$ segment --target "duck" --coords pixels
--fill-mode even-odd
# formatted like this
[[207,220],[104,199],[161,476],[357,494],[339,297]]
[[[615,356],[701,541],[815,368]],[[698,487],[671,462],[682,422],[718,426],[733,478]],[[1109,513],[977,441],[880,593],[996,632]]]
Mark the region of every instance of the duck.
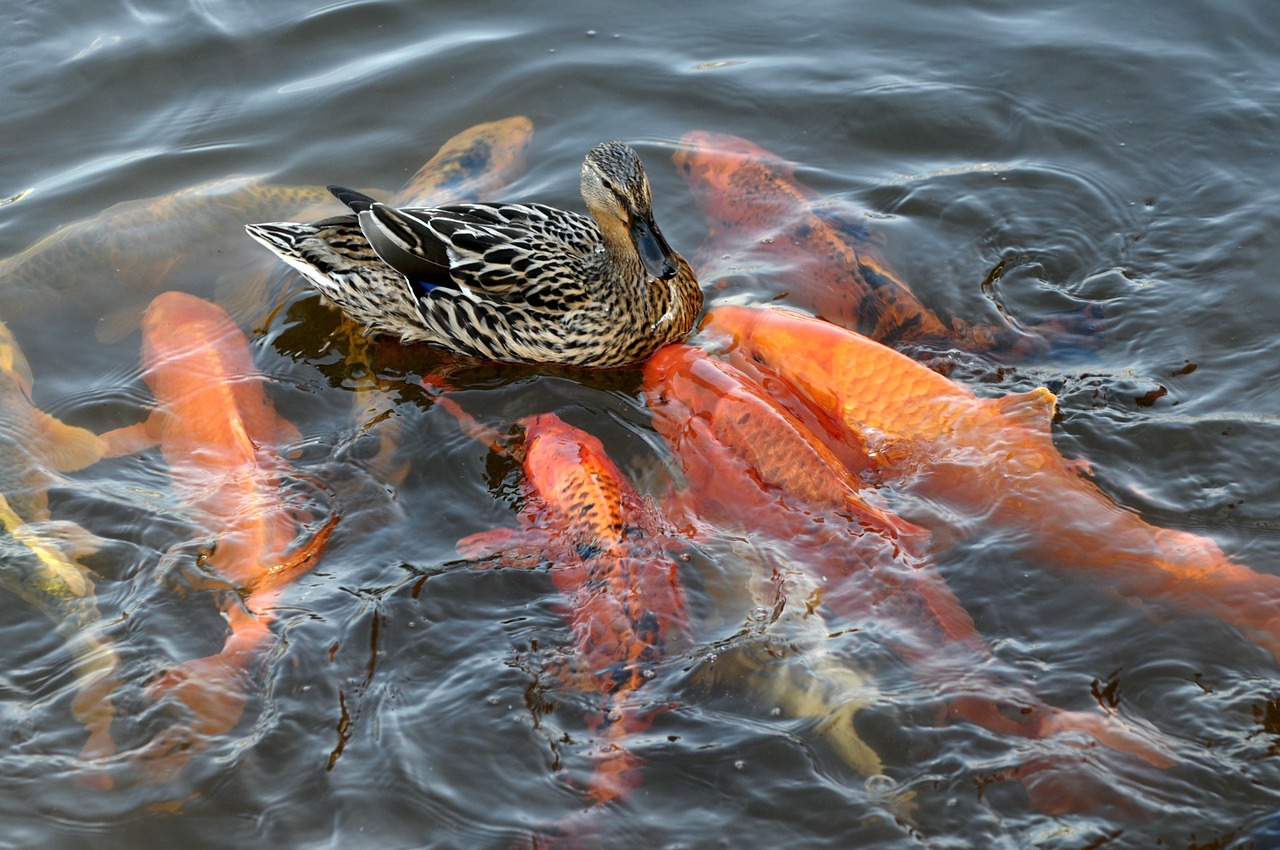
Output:
[[300,272],[314,288],[370,334],[397,337],[403,343],[423,343],[476,358],[500,362],[606,368],[638,364],[662,346],[682,339],[691,332],[703,305],[701,286],[688,263],[670,247],[654,220],[650,184],[638,153],[624,142],[608,141],[591,148],[581,167],[580,191],[590,216],[540,204],[465,203],[436,207],[392,207],[354,190],[335,185],[327,188],[352,212],[309,223],[282,222],[245,225],[247,233]]

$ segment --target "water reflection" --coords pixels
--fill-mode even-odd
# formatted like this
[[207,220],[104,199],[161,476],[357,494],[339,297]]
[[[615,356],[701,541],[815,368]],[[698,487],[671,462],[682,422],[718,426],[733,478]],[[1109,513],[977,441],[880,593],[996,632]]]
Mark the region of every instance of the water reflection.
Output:
[[[1102,489],[1150,523],[1215,538],[1233,558],[1271,575],[1280,551],[1274,528],[1272,268],[1275,264],[1273,8],[1257,2],[1212,11],[1191,0],[1153,9],[1085,3],[1055,10],[911,3],[889,14],[864,4],[778,19],[776,10],[745,6],[727,24],[720,9],[625,10],[606,23],[585,7],[519,12],[494,26],[490,11],[449,4],[426,12],[379,2],[239,14],[163,4],[93,14],[50,8],[10,32],[9,154],[0,165],[6,203],[0,229],[8,256],[132,197],[158,198],[235,173],[267,174],[259,186],[305,187],[336,175],[394,186],[450,130],[525,111],[539,122],[528,174],[494,197],[574,203],[576,187],[562,178],[601,137],[625,137],[641,149],[680,246],[695,246],[707,225],[681,174],[658,154],[695,128],[751,138],[790,159],[828,216],[882,235],[881,260],[941,320],[1035,331],[1037,319],[1101,307],[1104,335],[1087,322],[1035,356],[920,349],[991,396],[1046,385],[1060,397],[1054,440],[1064,454],[1089,458]],[[241,725],[197,755],[172,785],[85,792],[73,662],[45,616],[14,595],[2,597],[5,664],[0,686],[6,834],[18,846],[246,845],[508,846],[577,812],[591,760],[590,705],[547,672],[572,655],[552,578],[543,570],[480,570],[456,557],[459,538],[511,524],[521,502],[519,465],[466,438],[419,384],[424,375],[447,372],[464,407],[493,424],[549,411],[596,436],[624,473],[656,498],[678,477],[639,399],[640,373],[593,374],[461,365],[432,350],[366,343],[293,279],[269,273],[237,229],[246,221],[296,216],[296,209],[248,213],[219,201],[127,233],[102,226],[14,287],[0,282],[0,312],[32,361],[34,406],[96,433],[131,423],[152,400],[139,378],[137,316],[157,292],[177,288],[222,303],[246,331],[277,412],[300,427],[288,459],[323,480],[347,511],[321,565],[288,589]],[[1118,711],[1176,741],[1179,765],[1157,772],[1076,739],[1017,742],[967,723],[939,723],[943,701],[888,649],[884,630],[849,632],[834,657],[873,678],[875,698],[857,730],[916,804],[910,826],[793,712],[772,713],[731,662],[760,648],[743,631],[761,602],[743,582],[742,540],[701,542],[681,572],[698,641],[655,676],[652,699],[671,705],[626,747],[645,761],[642,787],[614,809],[591,845],[1019,846],[1245,847],[1276,811],[1274,659],[1216,619],[1168,614],[1048,571],[1010,535],[985,533],[935,552],[938,569],[989,641],[997,664],[1070,711]],[[51,515],[104,538],[89,556],[101,629],[121,654],[113,733],[127,754],[175,721],[143,692],[174,660],[207,655],[227,630],[208,591],[157,581],[164,553],[201,532],[172,500],[168,464],[148,453],[60,477],[48,491]],[[745,303],[798,298],[805,275],[757,244],[717,272],[710,298]],[[1047,778],[1103,789],[1089,814],[1052,816],[1053,783],[1026,790],[1027,766],[1048,761]],[[810,650],[768,656],[789,676]],[[811,637],[806,620],[772,637]],[[177,799],[180,814],[147,809]]]

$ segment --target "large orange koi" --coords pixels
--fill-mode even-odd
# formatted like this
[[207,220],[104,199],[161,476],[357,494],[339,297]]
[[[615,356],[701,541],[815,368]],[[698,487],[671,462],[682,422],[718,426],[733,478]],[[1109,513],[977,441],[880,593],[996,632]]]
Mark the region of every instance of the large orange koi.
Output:
[[190,712],[190,721],[166,730],[143,752],[144,770],[154,780],[170,778],[215,736],[231,730],[240,719],[251,692],[248,669],[274,639],[269,627],[273,606],[285,586],[314,567],[339,517],[334,513],[315,530],[301,519],[316,506],[290,496],[288,489],[305,483],[275,449],[297,437],[296,429],[276,413],[266,393],[264,377],[255,369],[246,336],[220,307],[191,295],[170,291],[154,298],[143,319],[143,377],[155,396],[155,408],[147,421],[103,435],[116,455],[158,444],[170,471],[173,489],[194,521],[209,533],[209,544],[199,561],[212,580],[232,589],[220,606],[230,630],[220,653],[180,663],[151,686],[154,695],[175,697]]
[[[676,533],[653,504],[642,497],[609,458],[599,440],[549,413],[522,419],[523,443],[515,450],[522,458],[525,498],[518,529],[501,529],[467,537],[457,545],[461,554],[473,558],[530,553],[534,563],[550,562],[553,583],[570,601],[565,615],[572,629],[577,660],[591,688],[603,701],[601,715],[592,722],[601,743],[588,795],[595,804],[614,800],[637,785],[640,759],[625,748],[626,738],[649,727],[654,713],[638,693],[665,658],[673,630],[680,630],[686,621],[684,594],[670,550],[681,545]],[[449,398],[438,398],[475,436],[483,435]]]
[[1002,734],[1039,737],[1080,729],[1116,749],[1136,754],[1154,764],[1166,766],[1169,758],[1108,718],[1049,707],[1023,688],[1001,686],[973,672],[991,662],[988,646],[935,567],[920,555],[926,532],[872,505],[862,493],[862,484],[817,437],[745,373],[688,346],[667,346],[652,357],[645,367],[645,392],[656,426],[680,461],[697,512],[714,522],[726,522],[783,543],[785,551],[814,576],[821,591],[820,605],[856,625],[878,620],[886,622],[896,650],[918,675],[941,688],[951,713]]
[[940,505],[946,522],[963,534],[975,526],[1011,531],[1026,555],[1061,567],[1099,573],[1127,595],[1159,598],[1181,609],[1207,613],[1225,621],[1280,659],[1280,576],[1259,573],[1229,559],[1212,540],[1182,531],[1155,527],[1113,501],[1081,473],[1083,464],[1064,459],[1053,444],[1049,425],[1057,399],[1047,388],[996,399],[979,398],[962,386],[869,339],[817,319],[779,310],[720,307],[711,312],[704,326],[704,342],[722,346],[730,362],[774,388],[793,411],[819,419],[823,428],[835,428],[844,441],[866,447],[882,466],[881,475],[896,486]]
[[[672,158],[691,188],[696,203],[709,220],[709,248],[704,254],[715,258],[733,250],[754,250],[769,261],[770,279],[786,287],[791,301],[845,327],[856,328],[879,340],[951,336],[954,329],[925,307],[867,243],[855,248],[851,240],[816,209],[812,191],[795,181],[791,165],[776,155],[742,138],[695,130],[686,135]],[[699,276],[708,276],[709,269],[699,268]]]
[[698,270],[700,278],[711,281],[723,274],[725,257],[736,265],[764,265],[766,277],[788,303],[887,344],[916,343],[958,345],[975,352],[995,348],[1026,352],[1041,348],[1054,337],[1088,328],[1092,317],[1048,321],[1026,331],[1011,321],[1005,326],[971,325],[957,318],[944,319],[925,306],[892,269],[866,228],[857,222],[860,212],[848,213],[837,210],[795,179],[791,164],[762,147],[733,135],[696,131],[688,133],[673,158],[710,225]]

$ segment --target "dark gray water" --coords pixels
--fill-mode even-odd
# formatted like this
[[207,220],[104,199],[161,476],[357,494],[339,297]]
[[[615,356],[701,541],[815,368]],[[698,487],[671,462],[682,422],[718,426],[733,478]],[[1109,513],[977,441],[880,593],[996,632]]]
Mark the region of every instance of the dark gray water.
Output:
[[[628,140],[645,159],[663,232],[687,256],[696,255],[707,228],[670,156],[689,130],[738,134],[793,162],[800,181],[847,209],[864,209],[890,263],[930,308],[970,323],[1031,322],[1049,313],[1096,308],[1105,318],[1097,335],[1031,359],[997,355],[962,358],[954,375],[991,394],[1048,385],[1061,400],[1054,438],[1065,454],[1087,458],[1105,490],[1153,523],[1205,535],[1260,572],[1280,573],[1276,269],[1280,267],[1280,7],[1266,0],[1018,3],[607,4],[129,2],[90,3],[15,3],[2,39],[0,198],[0,256],[16,254],[55,229],[126,202],[242,174],[289,186],[339,183],[395,190],[449,137],[483,121],[526,114],[536,127],[525,171],[502,196],[580,209],[577,175],[584,151],[605,137]],[[83,730],[70,716],[74,679],[62,641],[43,616],[16,597],[0,597],[0,847],[186,847],[503,848],[566,822],[587,804],[576,786],[590,774],[589,699],[544,670],[544,650],[569,644],[546,571],[478,570],[455,559],[461,536],[514,524],[513,469],[467,437],[415,387],[433,355],[382,356],[407,476],[392,489],[351,482],[355,507],[319,570],[290,589],[244,722],[202,752],[176,782],[89,790],[78,783]],[[1280,667],[1227,625],[1116,597],[1089,577],[1046,571],[981,535],[936,559],[1003,664],[1053,704],[1088,711],[1105,702],[1179,755],[1163,772],[1075,738],[1027,741],[931,719],[932,695],[874,650],[879,724],[864,735],[881,750],[895,790],[915,793],[910,817],[830,751],[803,720],[777,714],[757,691],[704,677],[707,659],[735,634],[755,604],[736,582],[734,560],[711,548],[682,567],[693,617],[692,640],[654,678],[652,704],[667,706],[630,748],[644,759],[643,786],[602,813],[582,847],[1239,848],[1273,846],[1252,839],[1280,810]],[[178,288],[220,301],[248,331],[279,410],[302,430],[301,463],[329,470],[359,445],[333,314],[290,273],[265,281],[245,270],[263,254],[232,221],[177,220],[132,235],[127,257],[191,255],[174,273],[67,257],[30,279],[0,281],[0,310],[33,365],[36,403],[66,420],[98,431],[140,420],[149,397],[139,381],[137,313],[157,291]],[[50,494],[54,518],[76,521],[107,541],[94,557],[100,607],[128,678],[119,696],[121,739],[139,741],[164,721],[139,690],[171,662],[216,651],[223,627],[210,598],[156,581],[165,553],[194,534],[169,497],[163,461],[146,453],[77,472]],[[550,410],[601,438],[617,463],[655,494],[664,488],[661,442],[650,429],[635,381],[495,368],[467,376],[460,403],[493,423]],[[1038,758],[1087,791],[1078,812],[1050,814],[1010,775]],[[718,297],[745,304],[775,294],[770,282],[736,266]]]

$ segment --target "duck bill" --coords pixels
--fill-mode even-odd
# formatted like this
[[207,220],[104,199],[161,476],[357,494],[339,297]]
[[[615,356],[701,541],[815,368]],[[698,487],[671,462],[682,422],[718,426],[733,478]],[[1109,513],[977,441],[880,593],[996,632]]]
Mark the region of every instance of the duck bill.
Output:
[[630,229],[630,235],[642,262],[649,275],[660,280],[668,280],[676,275],[679,267],[679,258],[667,243],[654,222],[648,218],[639,218],[634,220]]

